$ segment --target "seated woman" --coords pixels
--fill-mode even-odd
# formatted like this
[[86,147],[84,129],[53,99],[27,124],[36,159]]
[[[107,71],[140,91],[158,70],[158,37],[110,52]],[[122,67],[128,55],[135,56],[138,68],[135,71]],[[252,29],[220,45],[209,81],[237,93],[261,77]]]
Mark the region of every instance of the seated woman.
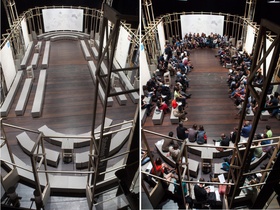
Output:
[[202,144],[207,143],[207,138],[206,133],[203,126],[201,125],[200,124],[197,134],[197,138],[196,140],[198,144]]
[[175,169],[170,168],[167,164],[162,162],[161,158],[158,157],[154,162],[155,168],[153,166],[150,172],[152,174],[158,176],[162,178],[164,178],[169,182],[164,182],[162,183],[165,188],[168,188],[169,184],[170,183],[173,176],[172,171]]
[[160,99],[158,100],[157,101],[157,107],[158,109],[163,111],[164,113],[165,114],[169,112],[170,111],[168,106],[164,101],[163,103],[161,99]]
[[174,89],[174,98],[176,99],[178,97],[180,101],[181,103],[182,101],[182,106],[185,107],[186,105],[186,99],[180,92],[179,88],[175,86]]
[[173,109],[176,109],[178,107],[179,103],[179,101],[180,101],[178,97],[177,97],[173,99],[171,103]]

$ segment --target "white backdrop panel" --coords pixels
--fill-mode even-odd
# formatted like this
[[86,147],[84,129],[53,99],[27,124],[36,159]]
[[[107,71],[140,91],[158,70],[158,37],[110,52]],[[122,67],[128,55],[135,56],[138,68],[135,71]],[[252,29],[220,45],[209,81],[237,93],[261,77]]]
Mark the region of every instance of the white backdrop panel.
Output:
[[216,15],[181,15],[180,17],[181,21],[182,37],[184,37],[186,33],[205,33],[206,35],[210,35],[212,33],[216,33],[222,35],[223,35],[224,21],[224,16]]
[[[150,74],[149,67],[147,60],[145,51],[144,46],[141,42],[140,49],[140,67],[141,83],[141,87],[142,87],[144,86],[142,85],[146,85],[147,81],[151,78]],[[140,87],[141,93],[142,94],[143,94],[142,92],[142,88],[141,89]]]
[[43,14],[43,19],[45,32],[57,30],[69,30],[82,31],[83,29],[83,10],[81,9],[44,9],[42,10]]
[[118,39],[117,46],[115,54],[115,58],[119,64],[121,68],[125,68],[126,66],[126,62],[130,45],[131,39],[131,37],[129,33],[125,28],[121,26],[120,29],[120,31]]
[[[266,74],[267,74],[271,61],[271,60],[275,47],[271,50],[271,51],[266,58]],[[268,39],[266,39],[266,52],[271,45],[273,43]],[[263,50],[261,54],[262,56],[262,58],[264,54]],[[263,63],[260,68],[264,69],[262,68],[264,68]]]
[[160,45],[161,49],[161,53],[165,52],[164,51],[165,42],[166,42],[163,23],[162,20],[157,26],[157,27],[159,38]]
[[249,54],[251,54],[253,49],[253,47],[255,36],[255,30],[252,26],[248,25],[247,28],[246,40],[245,41],[244,50]]
[[16,74],[16,69],[12,53],[10,45],[10,42],[8,41],[5,46],[1,49],[0,61],[2,66],[4,76],[6,83],[8,91],[9,90]]
[[21,22],[21,25],[23,36],[25,48],[26,50],[28,46],[30,42],[30,41],[27,25],[25,17]]

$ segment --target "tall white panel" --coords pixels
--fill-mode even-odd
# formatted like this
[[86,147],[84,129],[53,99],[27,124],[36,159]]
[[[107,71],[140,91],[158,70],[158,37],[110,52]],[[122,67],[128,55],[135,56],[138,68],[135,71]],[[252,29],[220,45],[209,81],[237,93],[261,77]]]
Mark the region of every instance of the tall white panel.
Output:
[[24,17],[22,21],[21,20],[21,25],[23,36],[25,48],[26,50],[28,46],[30,42],[30,40],[28,30],[26,20]]
[[247,28],[246,40],[245,41],[244,50],[249,54],[251,54],[253,49],[253,46],[255,38],[255,30],[252,26],[248,25]]
[[161,51],[162,54],[164,52],[164,48],[166,40],[164,30],[163,22],[161,21],[157,26],[158,33],[160,45]]
[[[145,49],[144,51],[144,46],[141,42],[140,49],[140,67],[141,83],[141,87],[143,87],[143,85],[146,85],[147,81],[151,78],[151,74],[150,74],[148,62],[146,56]],[[141,88],[140,88],[141,90],[143,89]]]
[[6,83],[8,91],[9,90],[16,74],[16,69],[12,53],[11,49],[10,42],[8,41],[5,46],[1,49],[1,53],[0,60],[2,67],[4,76]]
[[121,68],[125,68],[126,66],[126,62],[128,55],[128,53],[130,45],[131,40],[131,36],[127,30],[123,27],[121,25],[120,30],[120,31],[118,39],[117,46],[115,54],[115,59],[118,63]]

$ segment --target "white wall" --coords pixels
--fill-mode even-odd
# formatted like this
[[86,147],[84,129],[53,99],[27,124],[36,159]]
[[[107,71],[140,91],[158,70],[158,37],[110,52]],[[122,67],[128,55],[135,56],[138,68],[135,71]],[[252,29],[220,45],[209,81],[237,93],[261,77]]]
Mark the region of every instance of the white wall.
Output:
[[1,49],[0,57],[0,61],[2,66],[4,76],[6,83],[8,91],[9,90],[16,74],[16,69],[13,57],[12,52],[10,45],[10,42],[8,41],[5,46]]
[[216,15],[181,15],[180,17],[181,21],[182,37],[183,38],[184,37],[186,33],[205,33],[206,35],[210,35],[212,31],[212,33],[216,33],[222,35],[223,35],[224,21],[224,16]]
[[82,31],[83,29],[83,10],[81,9],[68,9],[64,8],[66,9],[44,9],[42,10],[44,27],[45,32],[59,30],[67,30]]

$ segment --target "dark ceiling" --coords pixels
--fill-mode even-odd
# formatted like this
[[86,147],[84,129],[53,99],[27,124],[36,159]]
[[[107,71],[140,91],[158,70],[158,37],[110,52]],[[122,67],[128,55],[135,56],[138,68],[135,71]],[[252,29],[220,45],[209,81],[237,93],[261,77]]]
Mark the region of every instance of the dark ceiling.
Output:
[[[188,12],[194,11],[195,12],[217,12],[228,13],[230,14],[244,16],[245,7],[248,0],[189,0],[185,1],[175,0],[152,0],[153,9],[154,11],[154,15],[157,17],[164,14],[168,13],[181,12],[185,11]],[[280,7],[280,3],[268,3],[269,0],[256,0],[257,2],[255,12],[255,17],[254,21],[259,24],[262,18],[267,19],[275,23],[280,25],[280,19],[279,15]]]
[[[244,15],[245,5],[246,0],[189,0],[185,1],[173,0],[152,0],[153,9],[156,17],[168,13],[172,13],[176,12],[189,11],[202,12],[200,11],[209,12],[219,12],[239,15],[242,16]],[[25,11],[29,8],[33,8],[37,6],[62,5],[71,6],[84,6],[94,8],[101,8],[102,0],[93,0],[89,1],[83,0],[76,1],[78,0],[15,0],[17,9],[19,14]],[[280,25],[279,10],[280,12],[280,4],[274,3],[268,3],[269,0],[257,0],[257,3],[255,13],[255,21],[259,24],[261,19],[264,18],[269,20],[275,23]],[[139,0],[113,0],[113,7],[121,13],[124,14],[134,15],[138,15],[139,9]],[[2,1],[1,2],[1,33],[4,33],[8,25]]]
[[[46,6],[50,6],[54,5],[59,6],[63,5],[66,6],[82,6],[92,8],[100,9],[102,4],[103,0],[90,0],[92,1],[84,0],[78,0],[80,1],[74,0],[15,0],[17,11],[19,15],[26,11],[30,8]],[[139,15],[139,0],[113,0],[113,4],[112,7],[122,14],[131,15]],[[6,17],[6,13],[4,9],[3,3],[1,0],[1,33],[5,33],[5,32],[8,27],[8,22]]]

